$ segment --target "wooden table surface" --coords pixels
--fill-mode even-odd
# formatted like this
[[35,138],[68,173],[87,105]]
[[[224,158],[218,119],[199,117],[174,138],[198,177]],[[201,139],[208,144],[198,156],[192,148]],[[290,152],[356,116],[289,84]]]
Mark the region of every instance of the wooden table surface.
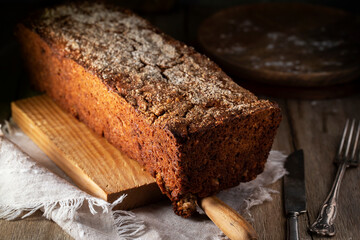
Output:
[[[291,153],[295,149],[303,149],[305,155],[307,206],[309,212],[300,216],[300,229],[301,239],[326,239],[310,235],[307,230],[308,225],[315,220],[320,206],[324,200],[330,188],[336,172],[336,166],[332,163],[346,119],[351,118],[360,119],[360,94],[343,98],[317,101],[302,100],[272,99],[279,103],[283,113],[283,119],[272,149],[280,150],[287,154]],[[360,168],[347,170],[340,192],[339,211],[336,220],[336,225],[338,232],[332,239],[360,239]],[[151,14],[145,16],[158,27],[176,38],[196,46],[195,38],[198,25],[207,16],[220,8],[218,5],[207,7],[200,5],[194,7],[184,6],[179,10],[172,11],[168,14]],[[41,212],[37,212],[32,216],[22,220],[10,221],[0,220],[0,239],[35,239],[39,240],[46,239],[73,239],[53,222],[42,217]],[[280,192],[272,195],[273,201],[254,207],[251,211],[254,219],[253,226],[259,235],[260,239],[285,239],[286,221],[284,214],[282,194],[282,179],[270,186],[270,187]],[[0,96],[0,119],[9,118],[9,101],[32,95],[31,91],[26,87],[26,77],[18,69],[19,64],[16,55],[13,50],[15,45],[11,42],[7,47],[2,49],[0,62],[5,71],[3,77],[9,80],[2,82],[1,90],[5,93]],[[174,28],[174,25],[183,27]]]
[[[360,95],[339,99],[314,101],[274,99],[282,107],[283,119],[272,149],[280,150],[287,154],[291,153],[295,149],[304,149],[306,174],[306,188],[308,213],[300,216],[300,229],[301,239],[326,239],[313,236],[307,232],[307,228],[316,218],[320,205],[325,198],[331,186],[337,168],[332,162],[347,117],[360,119]],[[338,232],[333,239],[360,239],[359,227],[360,223],[360,192],[359,188],[360,178],[360,169],[352,168],[347,170],[340,193],[339,204],[339,212],[335,222]],[[282,179],[270,186],[270,187],[280,192],[272,195],[274,200],[255,207],[251,210],[254,220],[253,225],[261,239],[285,239],[286,221],[284,214],[282,194]],[[64,232],[54,222],[44,219],[39,211],[28,219],[13,221],[0,220],[0,239],[72,239],[69,235]]]

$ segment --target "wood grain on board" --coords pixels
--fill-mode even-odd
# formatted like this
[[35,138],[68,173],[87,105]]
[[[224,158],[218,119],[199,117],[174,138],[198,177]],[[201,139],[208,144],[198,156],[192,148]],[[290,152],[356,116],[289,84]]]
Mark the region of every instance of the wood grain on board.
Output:
[[138,163],[124,155],[103,138],[93,133],[90,129],[70,115],[62,111],[47,95],[42,95],[17,101],[12,103],[12,117],[17,124],[59,167],[70,176],[73,181],[82,189],[90,194],[103,199],[107,201],[112,202],[124,193],[129,195],[118,207],[122,209],[130,209],[159,199],[162,195],[153,177],[142,169]]

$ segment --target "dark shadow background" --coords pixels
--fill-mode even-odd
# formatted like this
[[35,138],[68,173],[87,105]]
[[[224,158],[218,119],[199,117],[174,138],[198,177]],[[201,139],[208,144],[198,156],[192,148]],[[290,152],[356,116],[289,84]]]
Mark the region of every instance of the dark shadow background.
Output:
[[[156,26],[173,37],[197,48],[196,33],[199,25],[204,19],[220,9],[242,4],[261,2],[270,2],[272,1],[246,0],[228,0],[224,1],[218,0],[135,0],[131,1],[119,0],[108,0],[108,2],[131,9],[138,14],[149,20]],[[1,27],[0,50],[0,64],[1,68],[0,93],[0,119],[10,116],[9,106],[9,102],[20,98],[30,96],[34,94],[27,84],[26,74],[23,70],[22,66],[22,62],[18,52],[17,42],[13,34],[13,30],[16,24],[28,13],[37,9],[54,5],[64,2],[59,0],[54,1],[46,0],[7,0],[0,3],[0,23]],[[329,6],[341,9],[360,16],[360,6],[357,1],[331,0],[305,0],[300,2]],[[296,2],[291,0],[286,1],[276,1],[279,2]]]

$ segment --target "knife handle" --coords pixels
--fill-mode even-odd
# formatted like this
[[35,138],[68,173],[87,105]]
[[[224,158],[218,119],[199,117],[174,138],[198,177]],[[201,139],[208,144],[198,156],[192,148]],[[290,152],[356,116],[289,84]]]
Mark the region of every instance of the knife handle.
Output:
[[298,220],[298,215],[300,215],[296,212],[292,212],[288,214],[287,219],[287,240],[299,240]]
[[251,225],[239,214],[234,210],[215,196],[210,196],[200,200],[200,206],[204,211],[209,218],[222,230],[224,234],[232,240],[254,240],[258,239],[257,235],[255,231]]

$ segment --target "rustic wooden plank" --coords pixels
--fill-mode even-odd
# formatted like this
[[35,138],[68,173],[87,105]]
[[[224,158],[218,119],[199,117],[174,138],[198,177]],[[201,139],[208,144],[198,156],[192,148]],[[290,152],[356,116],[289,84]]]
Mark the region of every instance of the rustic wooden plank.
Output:
[[31,240],[50,240],[48,239],[57,240],[70,240],[74,239],[61,229],[55,222],[45,219],[40,211],[38,211],[31,216],[25,219],[12,221],[0,220],[0,239],[8,240],[24,240],[22,239]]
[[[285,104],[283,105],[283,109],[285,109],[287,116],[288,130],[287,130],[291,137],[291,139],[292,149],[295,150],[302,149],[302,146],[299,145],[298,140],[298,134],[302,134],[305,132],[296,132],[294,131],[294,127],[293,116],[291,115],[294,110],[295,109],[290,109],[289,106],[288,101],[285,101]],[[298,217],[299,223],[299,235],[300,239],[313,239],[311,234],[307,231],[309,224],[309,215],[307,212],[306,214],[302,214]],[[304,156],[305,166],[307,161],[306,156]],[[307,208],[308,206],[309,198],[306,195],[307,201]],[[307,177],[306,170],[305,168],[305,170],[305,182]],[[308,114],[314,114],[310,112],[309,112]]]
[[[355,118],[360,119],[360,95],[341,99],[315,101],[304,101],[292,100],[288,102],[288,106],[291,118],[291,122],[294,128],[296,145],[300,148],[304,149],[305,156],[306,182],[308,205],[308,212],[310,224],[316,219],[320,206],[325,199],[331,187],[336,171],[336,166],[332,163],[341,137],[346,118]],[[338,216],[335,221],[338,232],[334,239],[360,239],[360,233],[358,229],[360,225],[360,210],[358,206],[360,205],[360,192],[358,187],[360,178],[360,173],[359,169],[349,169],[346,173],[340,192]],[[328,239],[319,237],[318,239]],[[306,232],[306,229],[301,230]]]
[[[69,240],[73,239],[54,222],[46,219],[42,216],[42,212],[38,211],[33,214],[29,218],[12,221],[0,220],[0,239],[23,240],[23,239],[32,240],[46,240],[50,239],[57,240]],[[7,102],[2,102],[0,105],[0,122],[10,117],[10,104]]]
[[[279,193],[272,195],[273,199],[271,202],[267,202],[254,208],[251,212],[253,216],[254,220],[253,226],[259,235],[259,239],[286,239],[286,220],[284,211],[282,190],[283,182],[281,178],[281,180],[269,186],[271,188],[279,192]],[[274,99],[279,105],[282,110],[283,118],[273,145],[273,149],[281,151],[288,155],[295,150],[292,142],[292,138],[286,105],[286,101],[279,99]],[[302,229],[306,229],[308,220],[306,213],[299,216],[299,225]],[[303,231],[301,231],[300,239],[310,239],[310,236]]]
[[12,116],[14,120],[25,133],[61,168],[65,171],[79,187],[92,195],[99,197],[107,201],[111,202],[126,192],[128,196],[120,206],[123,209],[130,209],[158,199],[161,195],[160,191],[153,178],[146,172],[142,168],[137,162],[124,155],[103,138],[95,134],[82,123],[63,111],[49,98],[45,95],[35,97],[21,100],[12,103]]

